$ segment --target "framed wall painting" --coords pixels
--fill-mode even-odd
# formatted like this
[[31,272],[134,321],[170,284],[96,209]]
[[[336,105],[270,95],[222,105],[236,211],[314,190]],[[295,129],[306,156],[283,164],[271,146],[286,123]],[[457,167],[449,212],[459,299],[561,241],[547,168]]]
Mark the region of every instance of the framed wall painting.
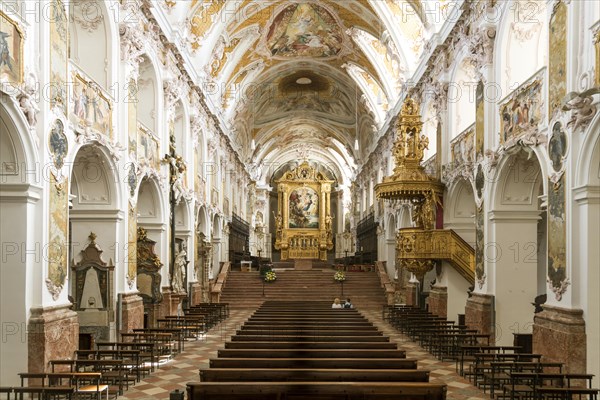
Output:
[[77,72],[73,74],[73,82],[71,95],[70,112],[70,119],[78,125],[88,127],[99,133],[104,135],[112,139],[112,104],[107,94],[104,93],[97,84],[85,78],[81,73]]
[[16,22],[11,19],[4,13],[0,10],[0,81],[10,83],[19,84],[23,82],[23,75],[24,67],[23,56],[24,36],[22,31]]

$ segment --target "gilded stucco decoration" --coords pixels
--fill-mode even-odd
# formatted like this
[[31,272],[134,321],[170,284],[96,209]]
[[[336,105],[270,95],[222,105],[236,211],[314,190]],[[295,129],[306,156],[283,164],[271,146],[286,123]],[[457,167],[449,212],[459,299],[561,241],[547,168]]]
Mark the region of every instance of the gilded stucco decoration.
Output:
[[565,200],[566,190],[565,186],[566,178],[564,175],[555,183],[549,182],[548,199],[548,274],[547,280],[550,289],[554,294],[557,301],[561,301],[562,297],[566,291],[567,287],[570,283],[567,274],[567,258],[566,235],[566,211]]
[[68,181],[66,178],[59,182],[51,172],[49,184],[49,233],[47,250],[48,270],[46,280],[46,286],[54,301],[58,299],[63,289],[67,275],[68,231]]
[[550,19],[549,36],[549,54],[548,67],[549,71],[548,94],[549,111],[548,115],[552,118],[555,113],[559,112],[564,98],[567,92],[567,31],[567,7],[563,1],[559,1],[554,8]]
[[68,95],[67,90],[68,72],[68,46],[69,42],[68,19],[63,2],[62,0],[52,0],[49,9],[51,13],[49,42],[50,48],[50,104],[52,108],[56,107],[65,115],[67,115]]
[[126,278],[129,289],[133,289],[135,286],[135,281],[137,274],[137,207],[129,203],[128,218],[128,234],[127,257],[127,274]]

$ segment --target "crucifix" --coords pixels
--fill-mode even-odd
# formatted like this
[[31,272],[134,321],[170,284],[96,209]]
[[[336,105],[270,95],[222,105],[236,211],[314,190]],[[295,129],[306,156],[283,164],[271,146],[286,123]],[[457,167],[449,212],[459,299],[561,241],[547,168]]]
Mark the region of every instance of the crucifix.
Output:
[[169,265],[170,283],[171,289],[178,292],[185,292],[185,285],[183,285],[183,278],[179,276],[185,272],[181,270],[181,265],[176,265],[176,234],[175,209],[181,200],[184,192],[183,185],[183,174],[186,170],[186,166],[181,156],[176,154],[176,141],[175,137],[172,133],[170,137],[169,152],[162,161],[169,164],[170,180],[170,200],[170,261]]

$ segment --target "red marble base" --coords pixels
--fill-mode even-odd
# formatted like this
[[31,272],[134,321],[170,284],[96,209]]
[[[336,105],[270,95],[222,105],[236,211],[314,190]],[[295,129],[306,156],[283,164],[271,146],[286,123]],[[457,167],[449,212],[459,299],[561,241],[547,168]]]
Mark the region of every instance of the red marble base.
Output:
[[565,366],[562,371],[569,373],[586,373],[586,343],[585,322],[583,318],[583,311],[579,309],[567,309],[546,305],[544,305],[542,312],[536,314],[534,318],[533,333],[533,352],[542,354],[544,360],[550,362],[562,362]]
[[135,293],[122,294],[122,309],[120,333],[129,333],[136,329],[143,328],[144,320],[144,307],[142,298]]
[[469,329],[477,329],[481,334],[490,334],[490,344],[495,343],[495,330],[492,322],[493,312],[492,304],[493,304],[493,295],[473,293],[471,297],[467,299],[467,302],[465,308],[465,323]]
[[406,285],[404,289],[405,293],[406,303],[407,305],[416,306],[418,305],[418,303],[417,286],[411,283],[410,283]]
[[71,310],[70,305],[65,305],[45,308],[39,307],[31,309],[31,315],[28,326],[28,366],[29,372],[47,372],[49,367],[49,361],[55,359],[64,359],[72,357],[79,344],[79,325],[77,313]]
[[434,314],[444,318],[448,317],[447,316],[447,306],[448,296],[446,287],[440,287],[434,286],[430,291],[428,298],[429,311]]
[[175,315],[176,313],[176,309],[174,314],[171,309],[172,303],[171,298],[173,294],[170,287],[163,287],[162,290],[162,294],[163,296],[162,301],[160,304],[159,318],[165,318],[166,316]]
[[195,282],[191,284],[190,303],[191,307],[201,303],[202,301],[202,292],[200,283],[196,282]]

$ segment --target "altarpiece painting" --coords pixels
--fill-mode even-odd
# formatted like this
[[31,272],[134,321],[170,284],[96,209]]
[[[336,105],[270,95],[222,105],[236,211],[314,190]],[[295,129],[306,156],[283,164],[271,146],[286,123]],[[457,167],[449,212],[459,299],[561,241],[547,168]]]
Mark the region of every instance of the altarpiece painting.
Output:
[[275,248],[281,251],[281,259],[314,259],[327,260],[327,251],[333,249],[332,219],[330,205],[330,193],[334,181],[328,179],[305,161],[295,169],[284,174],[282,178],[276,181],[278,186],[278,211],[275,217],[276,223],[276,239]]

